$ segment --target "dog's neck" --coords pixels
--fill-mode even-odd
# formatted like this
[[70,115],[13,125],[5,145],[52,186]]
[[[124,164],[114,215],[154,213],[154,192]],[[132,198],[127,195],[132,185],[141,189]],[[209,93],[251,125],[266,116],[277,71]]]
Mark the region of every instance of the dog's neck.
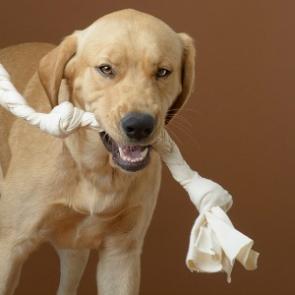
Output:
[[109,155],[107,151],[104,147],[99,135],[95,131],[89,130],[81,129],[76,132],[65,139],[65,143],[78,167],[82,170],[95,171],[104,168],[110,169],[109,159]]
[[101,140],[99,134],[92,130],[81,129],[65,139],[65,145],[71,156],[74,161],[80,175],[85,177],[97,187],[117,187],[118,183],[123,181],[128,183],[134,179],[138,173],[128,173],[124,172],[119,168],[113,165],[110,153],[106,149]]

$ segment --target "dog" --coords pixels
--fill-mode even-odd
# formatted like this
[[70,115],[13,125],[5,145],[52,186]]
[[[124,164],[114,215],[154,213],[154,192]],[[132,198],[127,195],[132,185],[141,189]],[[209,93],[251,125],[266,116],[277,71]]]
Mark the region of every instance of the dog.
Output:
[[67,37],[57,46],[44,43],[27,43],[5,48],[0,51],[0,61],[10,73],[13,82],[32,107],[41,112],[48,112],[61,101],[69,100],[77,107],[93,112],[105,131],[100,133],[83,128],[64,139],[55,138],[10,115],[4,109],[0,109],[0,265],[0,295],[13,294],[18,283],[24,261],[41,243],[50,242],[58,253],[61,264],[61,276],[57,295],[75,295],[91,249],[99,250],[99,260],[97,268],[97,288],[100,295],[135,295],[139,293],[140,277],[140,258],[145,235],[150,223],[157,200],[161,179],[161,160],[153,145],[161,131],[183,106],[192,92],[195,74],[195,51],[193,39],[185,33],[177,33],[161,20],[150,15],[130,9],[110,13],[99,19],[84,30],[76,31]]

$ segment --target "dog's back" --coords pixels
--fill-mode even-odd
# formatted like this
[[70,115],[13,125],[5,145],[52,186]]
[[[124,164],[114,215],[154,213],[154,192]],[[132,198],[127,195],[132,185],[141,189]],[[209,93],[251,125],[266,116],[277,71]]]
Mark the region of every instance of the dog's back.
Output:
[[[9,73],[12,81],[18,90],[22,94],[29,80],[36,70],[40,60],[46,53],[54,47],[53,45],[45,43],[25,43],[23,44],[17,45],[5,48],[0,50],[0,61]],[[15,119],[12,115],[7,112],[4,108],[0,107],[0,196],[1,194],[1,184],[8,168],[11,155],[8,140],[11,128]]]

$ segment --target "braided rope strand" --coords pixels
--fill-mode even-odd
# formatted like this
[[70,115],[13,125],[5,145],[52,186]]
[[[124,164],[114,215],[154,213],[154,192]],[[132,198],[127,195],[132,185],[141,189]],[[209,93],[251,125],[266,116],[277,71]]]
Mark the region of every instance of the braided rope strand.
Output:
[[3,66],[0,63],[0,105],[17,117],[24,119],[30,124],[39,128],[43,131],[52,135],[63,138],[72,133],[79,128],[84,127],[88,127],[100,132],[102,130],[93,113],[87,112],[75,107],[68,101],[62,103],[54,107],[49,114],[36,112],[34,109],[29,106],[24,98],[17,90],[11,82],[9,75]]

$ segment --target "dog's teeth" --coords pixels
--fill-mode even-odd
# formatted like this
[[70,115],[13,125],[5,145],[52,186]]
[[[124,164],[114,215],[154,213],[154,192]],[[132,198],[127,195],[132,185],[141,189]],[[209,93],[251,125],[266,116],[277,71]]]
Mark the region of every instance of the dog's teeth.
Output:
[[125,153],[123,148],[119,147],[119,154],[122,160],[132,163],[139,162],[143,160],[147,156],[148,152],[148,148],[146,148],[142,151],[139,153],[141,154],[136,157],[132,157]]
[[123,158],[124,156],[124,154],[120,146],[118,147],[120,156],[121,157]]
[[146,156],[148,152],[148,148],[145,148],[141,153],[141,159],[144,159]]
[[127,161],[128,160],[126,155],[124,153],[122,149],[121,148],[120,146],[119,149],[119,154],[121,158],[125,161]]

